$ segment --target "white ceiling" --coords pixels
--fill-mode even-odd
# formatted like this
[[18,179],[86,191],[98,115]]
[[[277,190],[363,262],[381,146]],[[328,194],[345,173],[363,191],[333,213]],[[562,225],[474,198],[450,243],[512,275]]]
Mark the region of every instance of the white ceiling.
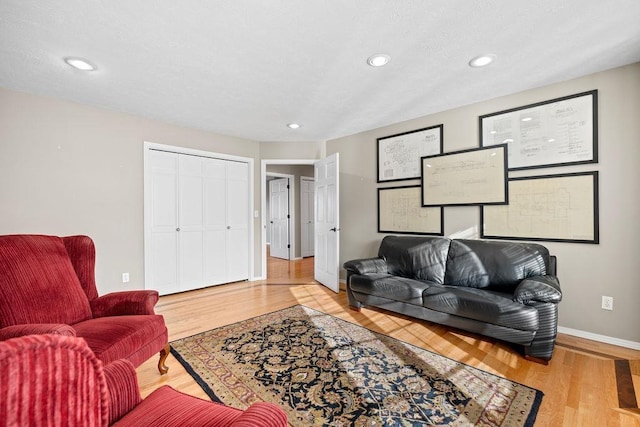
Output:
[[[345,136],[464,105],[640,61],[640,0],[163,0],[0,0],[0,83],[2,87],[99,106],[176,124],[259,141],[320,141]],[[86,57],[100,68],[87,74],[70,68],[61,58],[68,56]],[[498,60],[484,69],[472,69],[467,64],[472,57],[486,53],[496,54]],[[391,55],[391,62],[383,68],[370,68],[365,60],[375,52]],[[303,126],[294,131],[285,126],[292,121]]]

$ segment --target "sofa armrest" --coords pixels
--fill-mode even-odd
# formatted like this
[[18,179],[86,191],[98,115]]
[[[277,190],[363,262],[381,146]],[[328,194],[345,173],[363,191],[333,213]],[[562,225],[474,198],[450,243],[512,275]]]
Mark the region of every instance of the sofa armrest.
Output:
[[159,296],[157,291],[151,290],[136,290],[132,291],[127,291],[115,292],[104,295],[95,299],[90,302],[92,312],[94,318],[124,315],[151,315],[155,314],[154,307],[158,300]]
[[562,295],[559,282],[556,276],[548,275],[543,276],[536,276],[525,279],[517,286],[513,297],[514,301],[525,304],[529,304],[534,301],[536,302],[557,303],[561,301]]
[[21,324],[19,325],[14,325],[5,327],[0,329],[0,340],[6,340],[12,338],[28,335],[38,335],[49,334],[69,336],[76,336],[76,331],[72,326],[65,324]]
[[253,427],[257,426],[272,427],[284,427],[288,425],[288,416],[280,407],[272,403],[266,402],[258,402],[253,404],[229,425],[232,427]]
[[343,266],[349,273],[354,274],[364,274],[377,273],[386,274],[388,270],[386,261],[381,258],[377,257],[375,258],[371,258],[351,260],[344,263]]
[[104,373],[110,397],[109,402],[109,426],[117,421],[139,404],[142,400],[138,385],[136,372],[132,363],[125,359],[119,359],[109,364],[104,367]]

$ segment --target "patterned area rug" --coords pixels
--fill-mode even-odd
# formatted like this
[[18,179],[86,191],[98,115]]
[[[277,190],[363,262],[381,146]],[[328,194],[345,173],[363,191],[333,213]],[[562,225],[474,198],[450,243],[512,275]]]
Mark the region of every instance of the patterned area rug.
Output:
[[172,352],[212,399],[244,409],[257,400],[278,403],[289,415],[290,424],[296,426],[421,426],[426,425],[483,426],[532,426],[542,399],[542,392],[494,375],[309,308],[299,305],[171,342]]

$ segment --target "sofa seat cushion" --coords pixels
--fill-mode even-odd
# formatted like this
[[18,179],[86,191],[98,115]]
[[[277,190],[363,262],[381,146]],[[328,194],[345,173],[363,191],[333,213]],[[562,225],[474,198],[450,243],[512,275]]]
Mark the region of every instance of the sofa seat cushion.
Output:
[[[140,361],[132,351],[136,349],[145,349],[147,345],[157,340],[166,342],[166,329],[162,315],[129,315],[127,316],[115,316],[91,319],[73,325],[77,336],[85,339],[90,348],[103,363],[107,364],[119,359],[129,359],[135,366],[139,365]],[[165,333],[158,336],[160,330]],[[143,359],[149,358],[150,354]],[[136,360],[131,360],[132,356]]]
[[473,288],[443,286],[441,287],[430,287],[423,292],[423,306],[433,310],[496,325],[526,331],[536,331],[538,327],[538,309],[512,301],[511,295]]
[[366,275],[353,275],[350,279],[350,287],[352,291],[399,301],[421,304],[423,292],[427,289],[434,286],[440,286],[435,283],[415,280],[388,274],[370,274]]

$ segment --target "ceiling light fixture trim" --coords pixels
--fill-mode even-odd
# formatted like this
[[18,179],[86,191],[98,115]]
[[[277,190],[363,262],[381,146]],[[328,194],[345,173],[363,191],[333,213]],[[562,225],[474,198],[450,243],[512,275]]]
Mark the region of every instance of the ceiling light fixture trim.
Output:
[[95,71],[98,67],[87,60],[83,58],[77,57],[65,57],[64,60],[68,65],[76,69],[83,71]]
[[367,60],[367,64],[373,67],[380,67],[385,65],[389,63],[390,59],[391,59],[389,55],[383,54],[377,54],[370,56]]
[[484,55],[480,55],[475,57],[468,62],[469,66],[475,68],[479,68],[487,66],[496,60],[496,55],[492,54],[486,54]]

